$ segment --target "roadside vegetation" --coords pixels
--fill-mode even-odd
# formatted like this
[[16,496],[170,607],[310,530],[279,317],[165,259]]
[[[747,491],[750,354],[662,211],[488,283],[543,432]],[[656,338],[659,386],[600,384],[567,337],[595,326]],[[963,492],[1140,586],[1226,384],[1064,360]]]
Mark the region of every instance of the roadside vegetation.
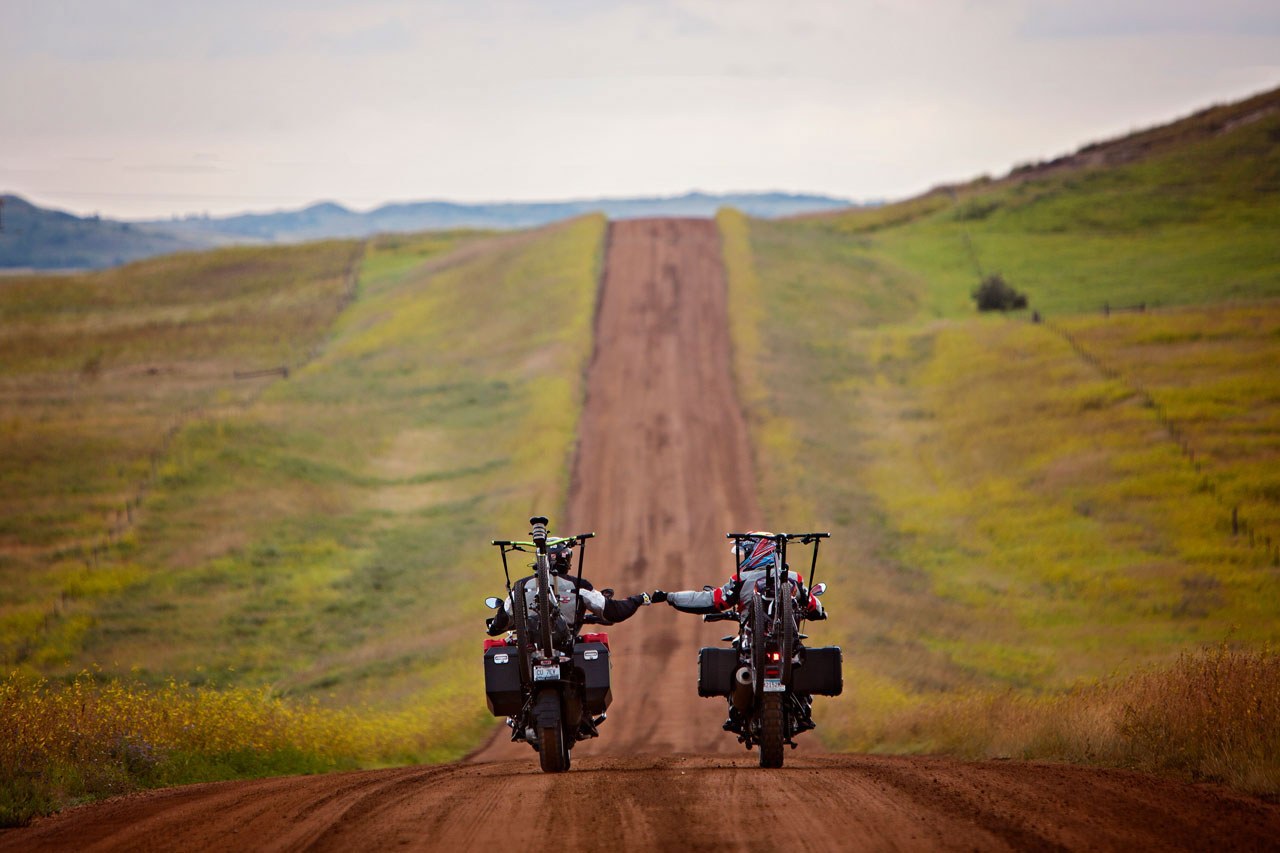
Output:
[[[80,797],[181,780],[458,757],[491,726],[477,672],[450,663],[473,652],[462,625],[480,623],[484,598],[501,583],[497,564],[473,565],[477,547],[536,510],[555,512],[563,505],[590,337],[604,221],[592,216],[535,231],[498,235],[454,233],[376,238],[363,251],[357,285],[297,349],[288,377],[263,376],[251,393],[230,382],[198,394],[183,418],[149,416],[147,389],[120,399],[151,432],[151,442],[139,440],[138,475],[148,475],[149,447],[162,447],[127,529],[87,559],[42,517],[30,516],[20,527],[53,560],[80,561],[4,575],[30,604],[7,613],[5,716],[56,730],[103,732],[98,746],[21,754],[18,765],[11,821]],[[99,470],[104,461],[88,453],[57,459],[68,494]],[[191,739],[148,732],[169,707],[191,708]],[[142,745],[155,763],[130,768],[127,749],[107,773],[94,769],[115,742]],[[63,425],[68,448],[94,444],[97,422],[80,417]],[[49,369],[57,381],[70,385],[84,374],[73,357]],[[65,311],[97,326],[96,310],[73,291]],[[149,335],[130,339],[139,364],[155,358]],[[243,295],[246,319],[276,295]],[[40,556],[24,538],[5,550],[30,561]],[[266,746],[259,750],[226,750],[259,731]],[[252,319],[225,332],[232,342],[254,333]],[[235,272],[228,272],[228,300],[240,299]],[[200,291],[200,284],[179,277],[167,286]],[[99,275],[129,282],[129,268]],[[61,328],[45,328],[54,351]],[[105,363],[119,357],[115,348],[103,348]],[[229,358],[214,340],[211,358]],[[253,367],[277,360],[257,353]],[[43,460],[33,439],[27,454]],[[117,297],[124,317],[130,300]]]
[[63,682],[16,674],[0,680],[0,725],[7,734],[0,744],[0,826],[22,825],[32,818],[70,804],[145,788],[231,779],[326,772],[374,765],[447,760],[457,755],[457,744],[440,738],[438,732],[455,730],[467,711],[457,703],[390,711],[364,707],[324,708],[315,700],[286,700],[270,687],[195,687],[175,682],[152,686],[85,673]]
[[[846,696],[824,704],[822,732],[832,748],[1057,758],[1168,770],[1272,794],[1280,792],[1270,708],[1280,688],[1272,647],[1280,636],[1280,351],[1280,256],[1274,251],[1274,223],[1280,219],[1280,113],[1265,106],[1248,120],[1115,165],[1027,170],[1004,181],[983,181],[885,208],[775,223],[721,214],[740,387],[753,433],[762,496],[776,527],[831,527],[828,605],[839,617],[812,630],[816,642],[840,642],[845,648]],[[970,295],[982,279],[997,272],[1038,312],[980,317]],[[1229,669],[1230,695],[1196,722],[1188,699]],[[1078,737],[1069,730],[1086,717],[1094,727]]]
[[169,464],[168,450],[184,428],[218,411],[234,411],[250,404],[279,374],[240,380],[237,375],[265,369],[296,369],[305,363],[351,296],[361,245],[349,241],[300,247],[233,249],[213,253],[175,255],[89,275],[5,278],[0,284],[0,539],[0,665],[43,670],[69,661],[82,646],[96,598],[118,593],[144,578],[147,570],[137,562],[139,526],[152,507],[148,502]]

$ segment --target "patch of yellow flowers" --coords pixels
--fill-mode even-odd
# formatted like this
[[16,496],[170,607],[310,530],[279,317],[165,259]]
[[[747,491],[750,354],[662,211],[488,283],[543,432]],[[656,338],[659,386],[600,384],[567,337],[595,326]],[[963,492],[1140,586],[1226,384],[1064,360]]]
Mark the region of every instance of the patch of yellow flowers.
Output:
[[31,816],[77,800],[123,792],[134,788],[202,780],[330,770],[382,764],[448,760],[465,749],[471,705],[464,697],[433,695],[430,702],[402,712],[323,708],[315,702],[293,701],[273,694],[270,689],[197,687],[175,681],[156,687],[83,673],[67,682],[54,682],[18,672],[0,680],[0,825],[26,822]]

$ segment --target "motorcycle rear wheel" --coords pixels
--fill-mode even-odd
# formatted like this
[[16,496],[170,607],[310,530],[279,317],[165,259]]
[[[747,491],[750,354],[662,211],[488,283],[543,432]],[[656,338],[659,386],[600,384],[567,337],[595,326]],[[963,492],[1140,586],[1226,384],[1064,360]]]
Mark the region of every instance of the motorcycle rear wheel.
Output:
[[552,773],[564,772],[569,769],[570,757],[566,739],[561,725],[557,724],[552,726],[539,727],[539,748],[541,769],[545,772]]
[[779,768],[783,765],[784,755],[782,693],[766,693],[762,699],[760,714],[761,723],[760,730],[760,756],[759,760],[761,768]]

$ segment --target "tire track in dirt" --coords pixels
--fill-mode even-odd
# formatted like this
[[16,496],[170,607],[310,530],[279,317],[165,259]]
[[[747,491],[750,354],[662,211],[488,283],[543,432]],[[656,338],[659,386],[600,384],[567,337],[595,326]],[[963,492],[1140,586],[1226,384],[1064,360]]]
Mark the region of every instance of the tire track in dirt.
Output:
[[[715,641],[721,631],[659,605],[613,629],[615,705],[598,741],[578,746],[569,773],[544,775],[528,746],[508,744],[502,732],[467,763],[190,786],[138,794],[70,810],[24,829],[0,832],[0,852],[74,850],[487,850],[510,847],[651,850],[1280,850],[1280,807],[1212,786],[1191,785],[1124,772],[1024,762],[961,762],[940,758],[827,755],[813,739],[787,754],[785,768],[765,771],[720,728],[722,705],[696,696],[696,648]],[[623,595],[644,588],[687,588],[719,580],[730,567],[723,532],[735,526],[758,526],[745,426],[733,396],[718,237],[713,223],[693,220],[652,220],[613,224],[567,520],[552,519],[558,531],[595,529],[586,575]]]

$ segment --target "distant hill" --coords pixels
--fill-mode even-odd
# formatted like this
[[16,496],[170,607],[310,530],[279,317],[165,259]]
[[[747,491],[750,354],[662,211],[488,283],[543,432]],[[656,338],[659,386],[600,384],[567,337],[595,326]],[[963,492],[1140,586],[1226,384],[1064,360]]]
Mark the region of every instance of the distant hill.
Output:
[[[1197,144],[1220,138],[1242,128],[1261,123],[1274,123],[1274,117],[1280,113],[1280,87],[1235,102],[1215,105],[1168,123],[1136,131],[1122,136],[1085,145],[1074,152],[1043,161],[1033,161],[1016,165],[1005,175],[995,179],[985,176],[961,184],[936,186],[919,198],[897,203],[908,206],[920,198],[934,195],[963,196],[1050,178],[1068,179],[1071,175],[1136,164],[1194,149]],[[1171,178],[1170,182],[1216,184],[1225,176],[1236,182],[1250,183],[1248,176],[1219,174],[1224,168],[1231,173],[1230,165],[1219,162],[1204,162],[1194,158],[1185,165],[1184,174]],[[1249,153],[1249,160],[1255,157],[1272,158],[1280,141],[1280,135],[1269,129]],[[1257,189],[1274,192],[1274,185],[1266,185],[1266,175],[1257,175]]]
[[0,239],[0,268],[73,269],[109,267],[156,255],[191,249],[207,248],[220,241],[208,235],[183,235],[168,229],[91,217],[79,217],[63,212],[40,208],[17,196],[2,195]]
[[717,195],[693,192],[681,196],[582,200],[559,202],[468,204],[434,201],[388,204],[363,214],[328,201],[300,209],[226,216],[128,222],[86,217],[41,208],[18,196],[5,194],[0,235],[0,268],[61,269],[109,267],[160,254],[244,243],[289,243],[320,239],[361,237],[388,232],[411,232],[458,228],[511,229],[537,226],[593,212],[602,212],[613,219],[647,216],[712,216],[721,207],[734,207],[760,219],[850,208],[851,202],[826,196],[771,193]]
[[442,201],[429,201],[388,204],[363,214],[331,202],[317,203],[302,209],[224,217],[153,221],[140,224],[196,239],[211,235],[226,239],[285,242],[337,237],[362,237],[377,233],[465,228],[500,229],[532,227],[597,211],[615,219],[649,216],[712,216],[722,207],[734,207],[760,219],[850,208],[850,201],[826,196],[767,193],[717,195],[694,192],[678,196],[580,200],[557,202],[465,204]]

